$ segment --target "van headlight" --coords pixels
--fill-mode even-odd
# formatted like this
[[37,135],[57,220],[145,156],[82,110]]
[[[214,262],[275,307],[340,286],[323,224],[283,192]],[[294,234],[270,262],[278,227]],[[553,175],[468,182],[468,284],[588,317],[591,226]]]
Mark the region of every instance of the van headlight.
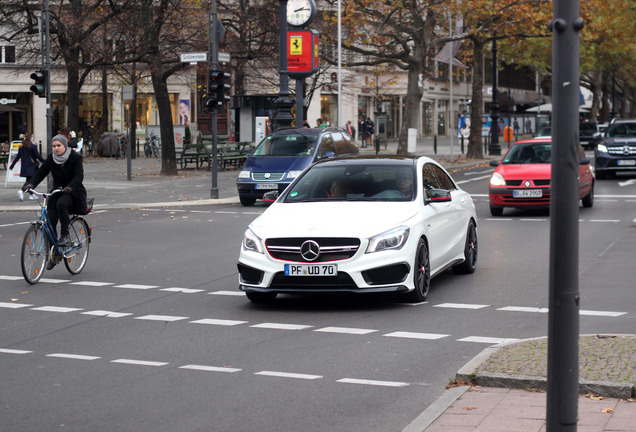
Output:
[[491,176],[490,183],[491,185],[496,186],[505,186],[506,184],[505,180],[501,174],[496,172]]
[[247,251],[251,251],[262,254],[264,253],[261,239],[256,235],[253,232],[249,227],[245,232],[242,244],[243,250]]
[[302,170],[293,170],[295,171],[291,171],[287,172],[287,178],[289,179],[293,179],[299,176],[302,172]]
[[409,236],[410,228],[406,226],[401,226],[370,238],[366,253],[371,253],[389,250],[399,250],[404,246]]
[[599,143],[597,146],[597,151],[603,153],[608,153],[608,150],[605,144]]
[[251,171],[240,171],[238,178],[241,179],[250,179],[251,177]]

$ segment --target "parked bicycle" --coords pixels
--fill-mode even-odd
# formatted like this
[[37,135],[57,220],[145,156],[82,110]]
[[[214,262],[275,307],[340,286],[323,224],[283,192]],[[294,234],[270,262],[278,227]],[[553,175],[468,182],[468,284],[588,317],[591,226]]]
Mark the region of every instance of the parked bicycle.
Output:
[[118,137],[119,143],[119,156],[117,157],[126,158],[127,156],[127,140],[125,135],[122,135]]
[[[59,244],[54,228],[51,223],[46,209],[48,200],[51,196],[64,191],[60,188],[54,190],[50,193],[40,193],[31,188],[27,192],[37,197],[40,204],[40,209],[37,213],[38,219],[32,222],[24,237],[21,253],[21,265],[24,278],[30,284],[36,284],[41,278],[48,262],[56,264],[63,260],[68,271],[72,274],[79,274],[86,265],[91,239],[91,229],[82,215],[72,214],[69,229],[69,242],[63,246]],[[92,210],[94,199],[88,199],[87,214]]]
[[152,132],[146,140],[144,146],[144,153],[147,158],[154,157],[158,158],[160,149],[160,138]]

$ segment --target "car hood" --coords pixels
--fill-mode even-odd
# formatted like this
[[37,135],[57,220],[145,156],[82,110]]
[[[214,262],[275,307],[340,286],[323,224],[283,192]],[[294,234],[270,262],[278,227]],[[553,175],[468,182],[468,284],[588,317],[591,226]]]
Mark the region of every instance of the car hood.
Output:
[[370,237],[403,224],[417,213],[414,202],[387,203],[383,202],[316,202],[312,203],[276,203],[271,206],[260,216],[249,225],[260,238],[310,236],[322,237],[326,236],[343,237]]
[[632,145],[636,144],[636,137],[621,137],[617,138],[610,138],[605,140],[604,143],[607,145],[613,146],[628,145]]
[[506,179],[523,180],[531,178],[544,179],[551,179],[551,164],[547,163],[542,163],[540,164],[500,164],[495,171],[498,172]]
[[243,170],[249,170],[255,172],[284,172],[298,170],[303,170],[312,163],[312,156],[249,156],[244,165]]

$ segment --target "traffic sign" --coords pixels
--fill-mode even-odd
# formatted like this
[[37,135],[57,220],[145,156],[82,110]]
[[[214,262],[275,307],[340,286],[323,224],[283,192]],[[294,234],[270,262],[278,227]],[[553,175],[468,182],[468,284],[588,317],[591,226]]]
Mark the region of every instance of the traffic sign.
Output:
[[197,52],[195,53],[181,53],[180,56],[180,61],[186,63],[206,62],[207,60],[207,53],[205,52]]

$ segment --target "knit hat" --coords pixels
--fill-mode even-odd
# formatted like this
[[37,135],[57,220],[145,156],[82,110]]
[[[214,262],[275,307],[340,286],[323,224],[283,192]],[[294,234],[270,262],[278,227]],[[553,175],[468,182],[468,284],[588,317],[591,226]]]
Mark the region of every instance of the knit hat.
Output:
[[57,141],[64,145],[65,148],[68,148],[68,141],[66,137],[62,135],[55,135],[57,136],[53,137],[52,142]]

